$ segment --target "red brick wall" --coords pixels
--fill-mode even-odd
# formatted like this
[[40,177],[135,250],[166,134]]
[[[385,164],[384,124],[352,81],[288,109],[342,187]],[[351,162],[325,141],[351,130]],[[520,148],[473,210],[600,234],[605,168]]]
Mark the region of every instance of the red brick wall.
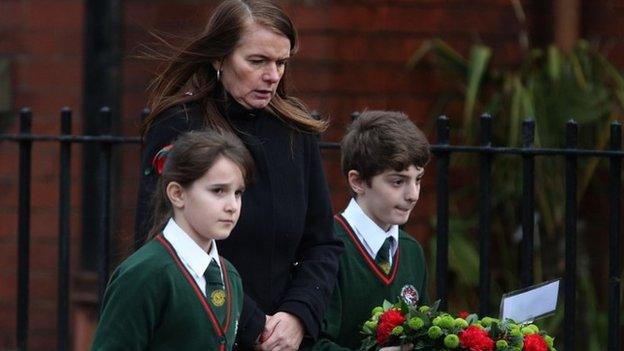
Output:
[[[333,123],[323,139],[339,141],[349,121],[351,112],[367,109],[385,109],[405,111],[417,124],[426,130],[431,141],[435,141],[428,112],[438,85],[429,71],[421,68],[416,71],[406,70],[406,62],[416,49],[427,39],[438,36],[463,49],[477,37],[487,38],[489,44],[497,47],[509,45],[517,27],[504,23],[513,23],[513,11],[505,1],[458,2],[434,1],[346,1],[324,6],[291,6],[290,10],[298,27],[301,38],[301,50],[292,64],[294,82],[299,95],[312,109],[330,117]],[[420,239],[426,239],[430,233],[429,218],[434,208],[434,169],[427,172],[419,205],[407,226],[407,230]],[[326,170],[329,177],[335,211],[344,208],[349,198],[344,180],[339,170],[339,156],[337,152],[326,152]]]
[[[435,140],[428,112],[439,85],[427,68],[407,71],[404,63],[425,39],[440,36],[465,53],[470,44],[478,40],[494,48],[496,62],[512,62],[517,52],[517,34],[519,27],[509,0],[469,0],[383,1],[379,0],[341,1],[284,1],[299,30],[302,48],[292,61],[290,76],[296,94],[312,108],[331,118],[331,127],[324,136],[324,140],[339,141],[352,111],[367,109],[403,110]],[[0,56],[11,58],[14,86],[14,107],[30,106],[34,113],[33,130],[37,133],[58,133],[58,110],[67,104],[75,111],[73,131],[81,132],[82,75],[84,3],[79,0],[1,0],[0,5]],[[55,350],[57,235],[58,145],[51,143],[37,143],[33,150],[31,277],[30,350]],[[120,129],[124,135],[138,135],[138,115],[145,102],[145,88],[152,74],[153,65],[136,59],[140,44],[152,41],[147,31],[156,30],[177,34],[193,33],[201,28],[215,1],[125,0],[124,4],[123,121]],[[17,206],[17,145],[0,141],[0,254],[0,349],[15,349]],[[619,25],[624,17],[624,5],[620,2],[602,0],[584,2],[583,33],[591,37],[608,38],[612,48],[610,57],[621,66],[624,61]],[[125,145],[119,155],[118,191],[115,195],[115,236],[128,237],[132,235],[134,206],[137,180],[138,147]],[[432,230],[428,220],[435,208],[434,191],[435,169],[428,169],[419,206],[406,229],[425,242]],[[79,241],[81,146],[75,146],[72,165],[72,271],[78,272]],[[524,1],[533,42],[546,43],[551,37],[548,8],[539,1]],[[335,210],[343,208],[349,198],[339,168],[337,151],[324,152]],[[16,123],[9,132],[17,131]]]
[[[83,0],[2,0],[0,4],[0,56],[10,59],[13,84],[13,105],[16,111],[23,106],[29,106],[33,111],[33,133],[59,133],[59,109],[64,106],[71,106],[79,116],[82,96],[82,63]],[[30,350],[55,350],[57,238],[56,240],[58,185],[58,145],[51,143],[37,143],[33,148],[31,230],[32,234],[30,268]],[[17,147],[14,142],[0,142],[0,212],[0,301],[0,350],[16,348],[15,331],[16,320],[17,204]],[[79,148],[74,148],[74,161],[72,165],[72,202],[73,206],[72,221],[77,229],[80,177]],[[72,246],[72,266],[76,267],[78,236],[74,230]],[[75,118],[73,130],[80,131],[80,118]],[[18,127],[16,122],[8,132],[15,132]]]
[[621,68],[624,63],[624,36],[622,30],[622,20],[624,17],[624,1],[620,0],[613,1],[605,0],[595,0],[597,1],[585,2],[583,5],[583,14],[581,24],[584,37],[595,43],[599,43],[604,54]]

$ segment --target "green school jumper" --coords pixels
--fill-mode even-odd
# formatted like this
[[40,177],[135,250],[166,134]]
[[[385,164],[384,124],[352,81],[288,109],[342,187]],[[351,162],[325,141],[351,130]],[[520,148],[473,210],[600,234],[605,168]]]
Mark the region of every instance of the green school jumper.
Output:
[[105,292],[100,322],[97,328],[92,350],[203,350],[231,350],[234,343],[238,321],[243,301],[242,283],[239,274],[229,262],[221,257],[221,266],[225,284],[227,311],[221,322],[211,309],[210,304],[180,260],[172,246],[163,236],[159,235],[141,248],[122,263],[114,273]]
[[418,298],[419,304],[426,303],[428,299],[426,292],[426,278],[425,260],[422,248],[418,242],[402,230],[399,231],[399,246],[394,256],[391,271],[386,275],[369,255],[345,219],[338,213],[335,217],[335,233],[344,243],[345,251],[341,257],[337,283],[328,308],[319,340],[313,345],[312,350],[345,350],[356,349],[360,346],[363,336],[360,332],[362,324],[371,316],[371,310],[376,306],[380,306],[384,299],[395,303],[400,295],[414,301]]

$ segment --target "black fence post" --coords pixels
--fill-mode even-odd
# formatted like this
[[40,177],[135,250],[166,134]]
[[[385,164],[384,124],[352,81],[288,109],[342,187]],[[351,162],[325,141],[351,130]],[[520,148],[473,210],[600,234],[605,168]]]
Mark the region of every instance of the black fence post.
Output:
[[[479,315],[484,316],[489,314],[490,294],[490,280],[491,232],[490,228],[491,218],[491,176],[492,154],[486,151],[480,152],[479,197],[479,239],[480,256],[479,273]],[[486,114],[481,116],[481,146],[488,148],[492,146],[491,142],[492,136],[492,117]]]
[[[609,158],[610,165],[608,195],[609,207],[610,211],[609,216],[609,297],[608,318],[608,351],[616,351],[620,350],[620,336],[618,332],[620,329],[620,297],[621,263],[620,244],[621,222],[622,156],[613,156]],[[615,151],[622,151],[622,130],[620,122],[612,122],[610,130],[610,150]]]
[[[535,156],[531,154],[522,154],[523,161],[522,196],[522,233],[520,274],[522,286],[526,287],[533,284],[533,276],[534,272],[533,263],[535,209],[534,211],[535,173]],[[522,128],[522,146],[525,150],[533,148],[535,123],[534,120],[524,120]]]
[[[98,220],[98,274],[99,300],[101,305],[109,275],[110,259],[110,191],[111,182],[110,178],[111,152],[112,146],[111,142],[102,140],[99,145],[101,154],[99,161],[96,186],[96,190],[98,194],[100,212]],[[112,113],[109,107],[102,107],[99,114],[100,120],[100,136],[110,136],[112,129]]]
[[[82,97],[83,104],[82,111],[82,123],[84,135],[98,135],[100,126],[97,117],[102,106],[109,106],[112,111],[120,111],[122,96],[122,68],[123,24],[123,2],[119,0],[84,0],[84,23],[83,58],[84,87]],[[89,237],[95,227],[97,227],[102,209],[98,207],[99,203],[94,202],[92,196],[97,190],[98,167],[101,163],[99,151],[101,151],[97,143],[86,143],[82,149],[83,168],[82,175],[82,227],[83,237]],[[96,240],[82,240],[81,245],[80,256],[81,268],[93,271],[98,270],[97,263],[93,259],[98,251]]]
[[[449,188],[448,184],[449,162],[449,155],[448,151],[441,151],[437,153],[437,203],[436,256],[436,276],[437,298],[441,300],[440,307],[443,310],[447,308],[447,286],[448,264],[448,240],[449,218]],[[437,129],[438,145],[449,145],[449,119],[445,116],[440,116],[437,121]]]
[[[29,306],[29,273],[30,243],[30,217],[31,195],[31,168],[32,140],[23,139],[19,141],[19,197],[18,220],[18,280],[17,303],[18,308],[17,313],[17,344],[18,350],[23,351],[27,350],[28,328],[29,320],[28,316]],[[30,135],[32,123],[32,114],[29,108],[23,108],[20,112],[20,135]]]
[[[69,349],[68,335],[69,325],[69,268],[70,248],[69,244],[70,228],[70,201],[71,197],[70,193],[71,189],[70,185],[71,175],[71,142],[68,140],[61,140],[60,145],[60,164],[59,187],[59,232],[58,255],[58,288],[57,336],[57,350],[63,351]],[[64,107],[61,111],[61,137],[66,137],[71,135],[71,122],[72,112],[68,107]]]
[[[567,154],[565,157],[565,263],[565,277],[564,281],[565,297],[564,324],[564,350],[575,350],[575,335],[577,331],[575,319],[576,309],[576,278],[577,232],[577,154]],[[571,120],[566,123],[566,150],[575,150],[578,145],[578,126],[575,121]]]

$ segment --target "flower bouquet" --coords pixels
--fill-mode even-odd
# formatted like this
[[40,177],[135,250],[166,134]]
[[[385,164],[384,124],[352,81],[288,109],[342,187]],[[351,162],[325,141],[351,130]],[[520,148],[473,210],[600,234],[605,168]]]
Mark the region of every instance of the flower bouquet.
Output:
[[372,311],[372,317],[362,325],[362,332],[365,336],[360,350],[377,350],[387,346],[412,345],[413,350],[499,351],[556,351],[553,343],[554,339],[541,330],[534,324],[519,324],[510,319],[502,321],[491,317],[478,318],[476,314],[460,313],[456,316],[444,312],[438,311],[439,301],[430,306],[424,305],[416,307],[400,299],[395,305],[385,300],[382,306],[375,307]]

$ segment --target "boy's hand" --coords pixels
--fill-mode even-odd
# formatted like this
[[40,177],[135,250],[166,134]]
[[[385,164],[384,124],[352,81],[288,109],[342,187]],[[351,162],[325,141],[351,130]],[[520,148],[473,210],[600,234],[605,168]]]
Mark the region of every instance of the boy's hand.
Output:
[[261,336],[261,343],[258,348],[261,350],[297,350],[303,338],[304,332],[303,326],[297,317],[285,312],[278,312],[272,316],[267,316],[267,322],[263,333]]

